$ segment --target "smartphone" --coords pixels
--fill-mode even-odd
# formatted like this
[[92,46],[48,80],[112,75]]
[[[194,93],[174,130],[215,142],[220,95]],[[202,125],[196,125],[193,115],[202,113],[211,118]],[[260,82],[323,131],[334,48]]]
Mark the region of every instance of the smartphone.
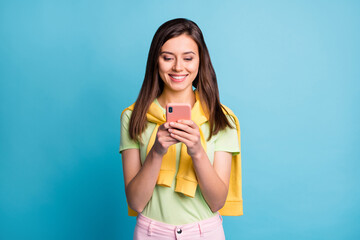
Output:
[[180,103],[170,103],[166,105],[166,121],[169,122],[175,122],[178,120],[191,120],[191,108],[190,104]]

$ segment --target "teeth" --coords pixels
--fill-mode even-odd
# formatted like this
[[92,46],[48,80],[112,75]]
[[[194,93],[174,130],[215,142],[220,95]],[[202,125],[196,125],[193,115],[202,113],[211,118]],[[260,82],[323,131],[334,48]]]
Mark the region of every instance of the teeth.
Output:
[[172,78],[177,79],[182,79],[186,77],[187,76],[173,76],[171,75]]

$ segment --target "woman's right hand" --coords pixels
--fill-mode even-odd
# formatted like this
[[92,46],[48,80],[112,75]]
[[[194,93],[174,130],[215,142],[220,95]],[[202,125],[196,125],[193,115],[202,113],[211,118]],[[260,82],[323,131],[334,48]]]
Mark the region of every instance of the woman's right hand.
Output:
[[178,143],[179,141],[171,137],[170,133],[168,130],[168,129],[172,129],[169,122],[167,122],[159,126],[156,136],[155,142],[154,143],[153,148],[157,153],[161,155],[165,155],[171,145]]

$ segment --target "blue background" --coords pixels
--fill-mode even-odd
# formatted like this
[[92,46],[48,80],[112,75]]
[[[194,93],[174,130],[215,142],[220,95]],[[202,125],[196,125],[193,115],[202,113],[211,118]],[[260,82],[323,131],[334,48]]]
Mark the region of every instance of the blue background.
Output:
[[241,123],[244,215],[240,217],[223,217],[227,239],[360,239],[360,153],[360,107],[360,1],[177,1],[163,0],[130,2],[110,0],[78,1],[29,1],[9,0],[0,2],[0,110],[0,239],[109,239],[131,239],[136,219],[127,216],[121,157],[118,152],[120,135],[120,114],[123,109],[135,101],[144,76],[147,56],[151,40],[157,28],[165,21],[178,17],[186,17],[196,22],[202,30],[218,77],[221,101],[236,113]]

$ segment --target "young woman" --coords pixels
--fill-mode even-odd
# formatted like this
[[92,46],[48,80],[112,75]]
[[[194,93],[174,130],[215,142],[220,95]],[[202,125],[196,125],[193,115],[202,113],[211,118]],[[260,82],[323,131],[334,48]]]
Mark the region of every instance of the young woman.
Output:
[[[122,155],[125,188],[130,215],[138,217],[133,239],[225,239],[221,215],[242,215],[240,137],[240,130],[237,118],[229,109],[220,103],[216,76],[210,58],[201,30],[194,22],[187,19],[180,18],[171,20],[160,26],[153,38],[148,57],[145,76],[139,95],[135,103],[123,111],[121,119],[121,136],[120,151]],[[168,103],[187,103],[191,105],[191,120],[179,120],[175,122],[166,122],[165,107]]]

